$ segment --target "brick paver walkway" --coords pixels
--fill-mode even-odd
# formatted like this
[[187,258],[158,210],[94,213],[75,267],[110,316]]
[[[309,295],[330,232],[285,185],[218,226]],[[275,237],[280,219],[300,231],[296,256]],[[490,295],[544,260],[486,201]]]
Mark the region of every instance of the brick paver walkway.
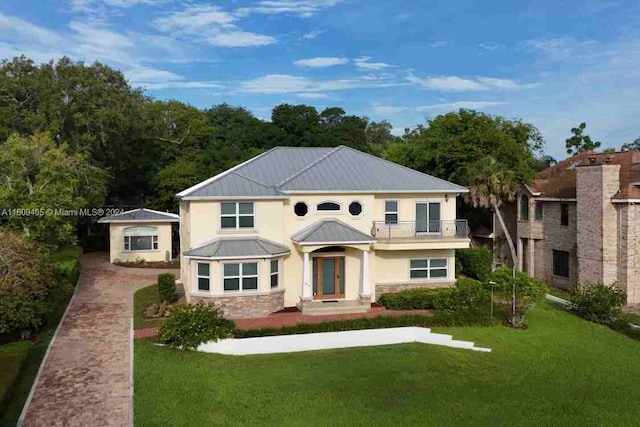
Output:
[[38,382],[24,421],[24,426],[131,426],[132,399],[130,385],[130,329],[132,313],[132,295],[136,289],[155,283],[158,273],[169,272],[177,274],[179,270],[161,270],[120,267],[109,264],[107,254],[91,254],[83,255],[80,278],[74,299],[62,323]]
[[[371,311],[367,313],[341,314],[312,316],[308,315],[304,315],[298,311],[275,313],[263,318],[234,319],[237,328],[246,330],[251,329],[276,328],[295,325],[302,323],[319,323],[336,320],[341,320],[359,318],[368,318],[380,316],[393,316],[412,315],[433,316],[435,310],[419,310],[401,311],[388,310],[383,307],[372,307]],[[144,328],[135,331],[135,338],[152,338],[157,336],[158,328]]]

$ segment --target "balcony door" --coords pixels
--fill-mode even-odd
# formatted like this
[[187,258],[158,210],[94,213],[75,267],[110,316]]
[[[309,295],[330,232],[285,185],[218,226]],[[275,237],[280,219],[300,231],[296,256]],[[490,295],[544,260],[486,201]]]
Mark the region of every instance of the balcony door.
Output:
[[415,206],[416,233],[441,233],[441,203],[437,202],[417,202]]

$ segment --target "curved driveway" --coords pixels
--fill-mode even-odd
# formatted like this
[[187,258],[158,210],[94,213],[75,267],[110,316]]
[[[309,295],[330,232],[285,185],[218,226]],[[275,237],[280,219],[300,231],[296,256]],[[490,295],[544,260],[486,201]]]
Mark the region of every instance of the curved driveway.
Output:
[[178,270],[140,269],[114,266],[108,262],[108,256],[103,253],[91,253],[83,256],[81,263],[81,273],[76,292],[51,348],[27,411],[23,426],[127,426],[132,424],[132,391],[130,381],[130,333],[132,313],[132,294],[138,289],[156,282],[157,273],[170,272],[178,275]]

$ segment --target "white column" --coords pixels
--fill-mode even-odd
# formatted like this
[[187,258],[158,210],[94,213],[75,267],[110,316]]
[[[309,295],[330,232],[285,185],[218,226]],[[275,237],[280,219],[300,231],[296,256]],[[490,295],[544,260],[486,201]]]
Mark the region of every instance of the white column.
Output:
[[529,259],[528,268],[528,272],[530,277],[535,277],[535,240],[531,239],[528,239]]
[[517,266],[518,270],[522,271],[523,267],[523,243],[521,238],[517,236]]
[[306,252],[302,255],[304,256],[303,269],[303,284],[302,297],[306,299],[311,299],[312,297],[311,269],[310,266],[310,254]]
[[363,251],[362,264],[363,271],[362,272],[362,279],[360,295],[365,296],[371,295],[370,284],[369,258],[369,250]]

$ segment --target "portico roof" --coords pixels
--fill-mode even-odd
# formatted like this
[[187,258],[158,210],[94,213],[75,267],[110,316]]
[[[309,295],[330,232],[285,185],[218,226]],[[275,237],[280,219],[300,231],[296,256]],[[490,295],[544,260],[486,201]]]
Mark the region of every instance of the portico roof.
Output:
[[350,243],[354,244],[371,243],[375,243],[376,239],[370,235],[362,232],[334,218],[320,220],[319,221],[303,229],[291,237],[294,242],[301,245],[322,244],[345,244]]

